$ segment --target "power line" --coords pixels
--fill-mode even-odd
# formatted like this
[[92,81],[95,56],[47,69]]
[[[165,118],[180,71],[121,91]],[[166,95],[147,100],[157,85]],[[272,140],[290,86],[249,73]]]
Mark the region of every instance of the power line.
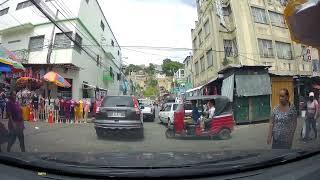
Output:
[[[69,20],[66,20],[77,30],[78,30],[79,33],[91,43],[92,43],[92,41],[90,37],[88,37],[86,33],[84,33],[73,24],[74,23]],[[66,13],[66,16],[61,12],[61,16],[62,14],[64,18],[68,19],[67,14],[68,14],[67,11],[56,2],[57,5],[56,7],[52,2],[51,0],[50,2],[57,10],[58,8],[57,6],[59,6],[60,10],[61,8],[63,12]],[[95,41],[94,44],[97,44],[92,46],[100,47],[104,52],[104,49],[97,43]],[[114,66],[116,66],[121,73],[121,68],[114,62],[113,61]],[[88,49],[92,52],[97,56],[96,52],[93,50],[89,48],[86,49]],[[111,66],[113,65],[109,64],[106,60],[106,63]],[[73,16],[71,13],[71,17]]]

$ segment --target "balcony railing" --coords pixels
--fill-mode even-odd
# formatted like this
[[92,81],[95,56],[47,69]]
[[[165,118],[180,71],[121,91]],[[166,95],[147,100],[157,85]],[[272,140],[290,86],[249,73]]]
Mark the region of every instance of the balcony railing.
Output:
[[16,60],[22,63],[22,64],[26,64],[28,63],[29,55],[29,51],[26,49],[23,49],[19,50],[11,51],[15,54],[16,58]]

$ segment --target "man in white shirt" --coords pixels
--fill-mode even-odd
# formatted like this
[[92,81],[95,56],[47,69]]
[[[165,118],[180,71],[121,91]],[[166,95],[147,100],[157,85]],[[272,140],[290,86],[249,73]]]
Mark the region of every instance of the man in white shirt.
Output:
[[209,100],[208,104],[209,112],[209,119],[211,120],[214,116],[215,110],[215,106],[214,108],[215,103],[214,100]]

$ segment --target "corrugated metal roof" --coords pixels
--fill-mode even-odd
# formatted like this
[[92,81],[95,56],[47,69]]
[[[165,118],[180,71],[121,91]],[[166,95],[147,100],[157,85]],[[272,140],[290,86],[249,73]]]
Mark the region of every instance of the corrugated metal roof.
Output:
[[232,75],[227,78],[223,80],[221,93],[223,97],[224,96],[225,96],[229,98],[231,102],[233,102],[233,98],[234,82],[234,74]]
[[236,75],[235,79],[236,83],[236,88],[237,96],[252,96],[267,95],[271,94],[271,83],[269,74],[262,74],[260,75]]

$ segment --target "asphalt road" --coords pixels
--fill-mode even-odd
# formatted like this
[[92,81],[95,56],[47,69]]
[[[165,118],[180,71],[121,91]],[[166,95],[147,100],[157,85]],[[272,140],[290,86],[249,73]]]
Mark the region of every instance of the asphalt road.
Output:
[[[228,140],[212,140],[208,138],[196,139],[166,139],[165,134],[166,127],[160,124],[158,118],[154,122],[145,122],[144,127],[144,132],[145,136],[143,139],[128,137],[117,137],[117,135],[102,140],[98,139],[95,133],[94,127],[92,123],[82,124],[50,124],[41,122],[33,123],[26,122],[25,137],[26,148],[28,152],[86,152],[90,153],[109,152],[188,152],[202,152],[222,150],[261,150],[270,149],[270,145],[266,145],[268,124],[266,123],[236,126],[235,130],[232,134],[232,138]],[[306,143],[302,142],[300,139],[299,133],[301,128],[301,119],[298,124],[293,147],[296,149],[315,147],[320,147],[320,139]],[[19,151],[18,140],[11,151],[17,152]],[[1,149],[5,149],[4,144]]]

